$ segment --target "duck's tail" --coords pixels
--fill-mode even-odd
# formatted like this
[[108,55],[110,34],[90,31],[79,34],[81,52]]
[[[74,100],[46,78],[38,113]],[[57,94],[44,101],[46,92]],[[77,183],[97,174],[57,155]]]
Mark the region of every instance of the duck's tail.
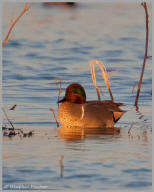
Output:
[[126,111],[117,111],[113,112],[113,119],[115,123],[119,120]]

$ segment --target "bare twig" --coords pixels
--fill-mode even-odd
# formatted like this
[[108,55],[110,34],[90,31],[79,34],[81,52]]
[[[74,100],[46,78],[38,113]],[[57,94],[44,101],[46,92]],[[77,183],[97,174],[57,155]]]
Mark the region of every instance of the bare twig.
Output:
[[100,61],[96,60],[92,60],[90,63],[91,73],[93,82],[96,89],[97,95],[98,96],[98,100],[100,100],[100,95],[98,86],[97,86],[95,73],[94,64],[97,64],[100,68],[102,72],[102,76],[104,79],[105,83],[107,87],[112,101],[114,101],[114,100],[110,86],[110,84],[107,70],[106,69],[104,64]]
[[146,37],[145,50],[145,54],[143,64],[141,73],[140,78],[138,85],[138,88],[136,97],[135,104],[134,104],[137,108],[138,102],[138,100],[139,96],[142,83],[143,76],[146,62],[146,60],[148,56],[148,44],[149,32],[148,19],[149,15],[148,17],[148,11],[146,2],[142,2],[141,5],[144,7],[146,16]]
[[24,13],[28,11],[29,9],[28,3],[25,3],[24,9],[22,11],[16,19],[15,21],[11,22],[11,25],[9,30],[3,42],[2,43],[2,49],[4,47],[9,40],[9,37],[15,25],[24,14]]
[[50,110],[52,112],[57,125],[58,128],[59,126],[59,122],[58,122],[54,111],[51,107]]
[[7,114],[4,108],[2,108],[2,110],[6,118],[12,127],[14,131],[15,128],[12,123],[9,119]]

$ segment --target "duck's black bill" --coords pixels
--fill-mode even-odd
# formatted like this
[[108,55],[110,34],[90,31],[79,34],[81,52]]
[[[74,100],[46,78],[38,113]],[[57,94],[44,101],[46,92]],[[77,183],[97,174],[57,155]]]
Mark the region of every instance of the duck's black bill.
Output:
[[61,103],[66,101],[66,97],[62,98],[61,100],[57,101],[57,103]]

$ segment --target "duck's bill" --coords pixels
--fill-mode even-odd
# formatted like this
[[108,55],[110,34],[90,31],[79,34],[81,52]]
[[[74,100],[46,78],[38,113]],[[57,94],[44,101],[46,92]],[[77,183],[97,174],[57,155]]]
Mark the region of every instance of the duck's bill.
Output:
[[57,101],[57,103],[61,103],[65,101],[66,101],[66,97],[61,98],[63,99]]

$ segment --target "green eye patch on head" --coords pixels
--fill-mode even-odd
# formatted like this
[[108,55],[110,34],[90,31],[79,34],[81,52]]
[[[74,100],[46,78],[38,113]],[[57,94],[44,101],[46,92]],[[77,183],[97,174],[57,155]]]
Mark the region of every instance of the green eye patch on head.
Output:
[[80,89],[82,88],[76,88],[76,86],[73,90],[73,92],[79,94],[84,97],[86,96],[84,90]]

